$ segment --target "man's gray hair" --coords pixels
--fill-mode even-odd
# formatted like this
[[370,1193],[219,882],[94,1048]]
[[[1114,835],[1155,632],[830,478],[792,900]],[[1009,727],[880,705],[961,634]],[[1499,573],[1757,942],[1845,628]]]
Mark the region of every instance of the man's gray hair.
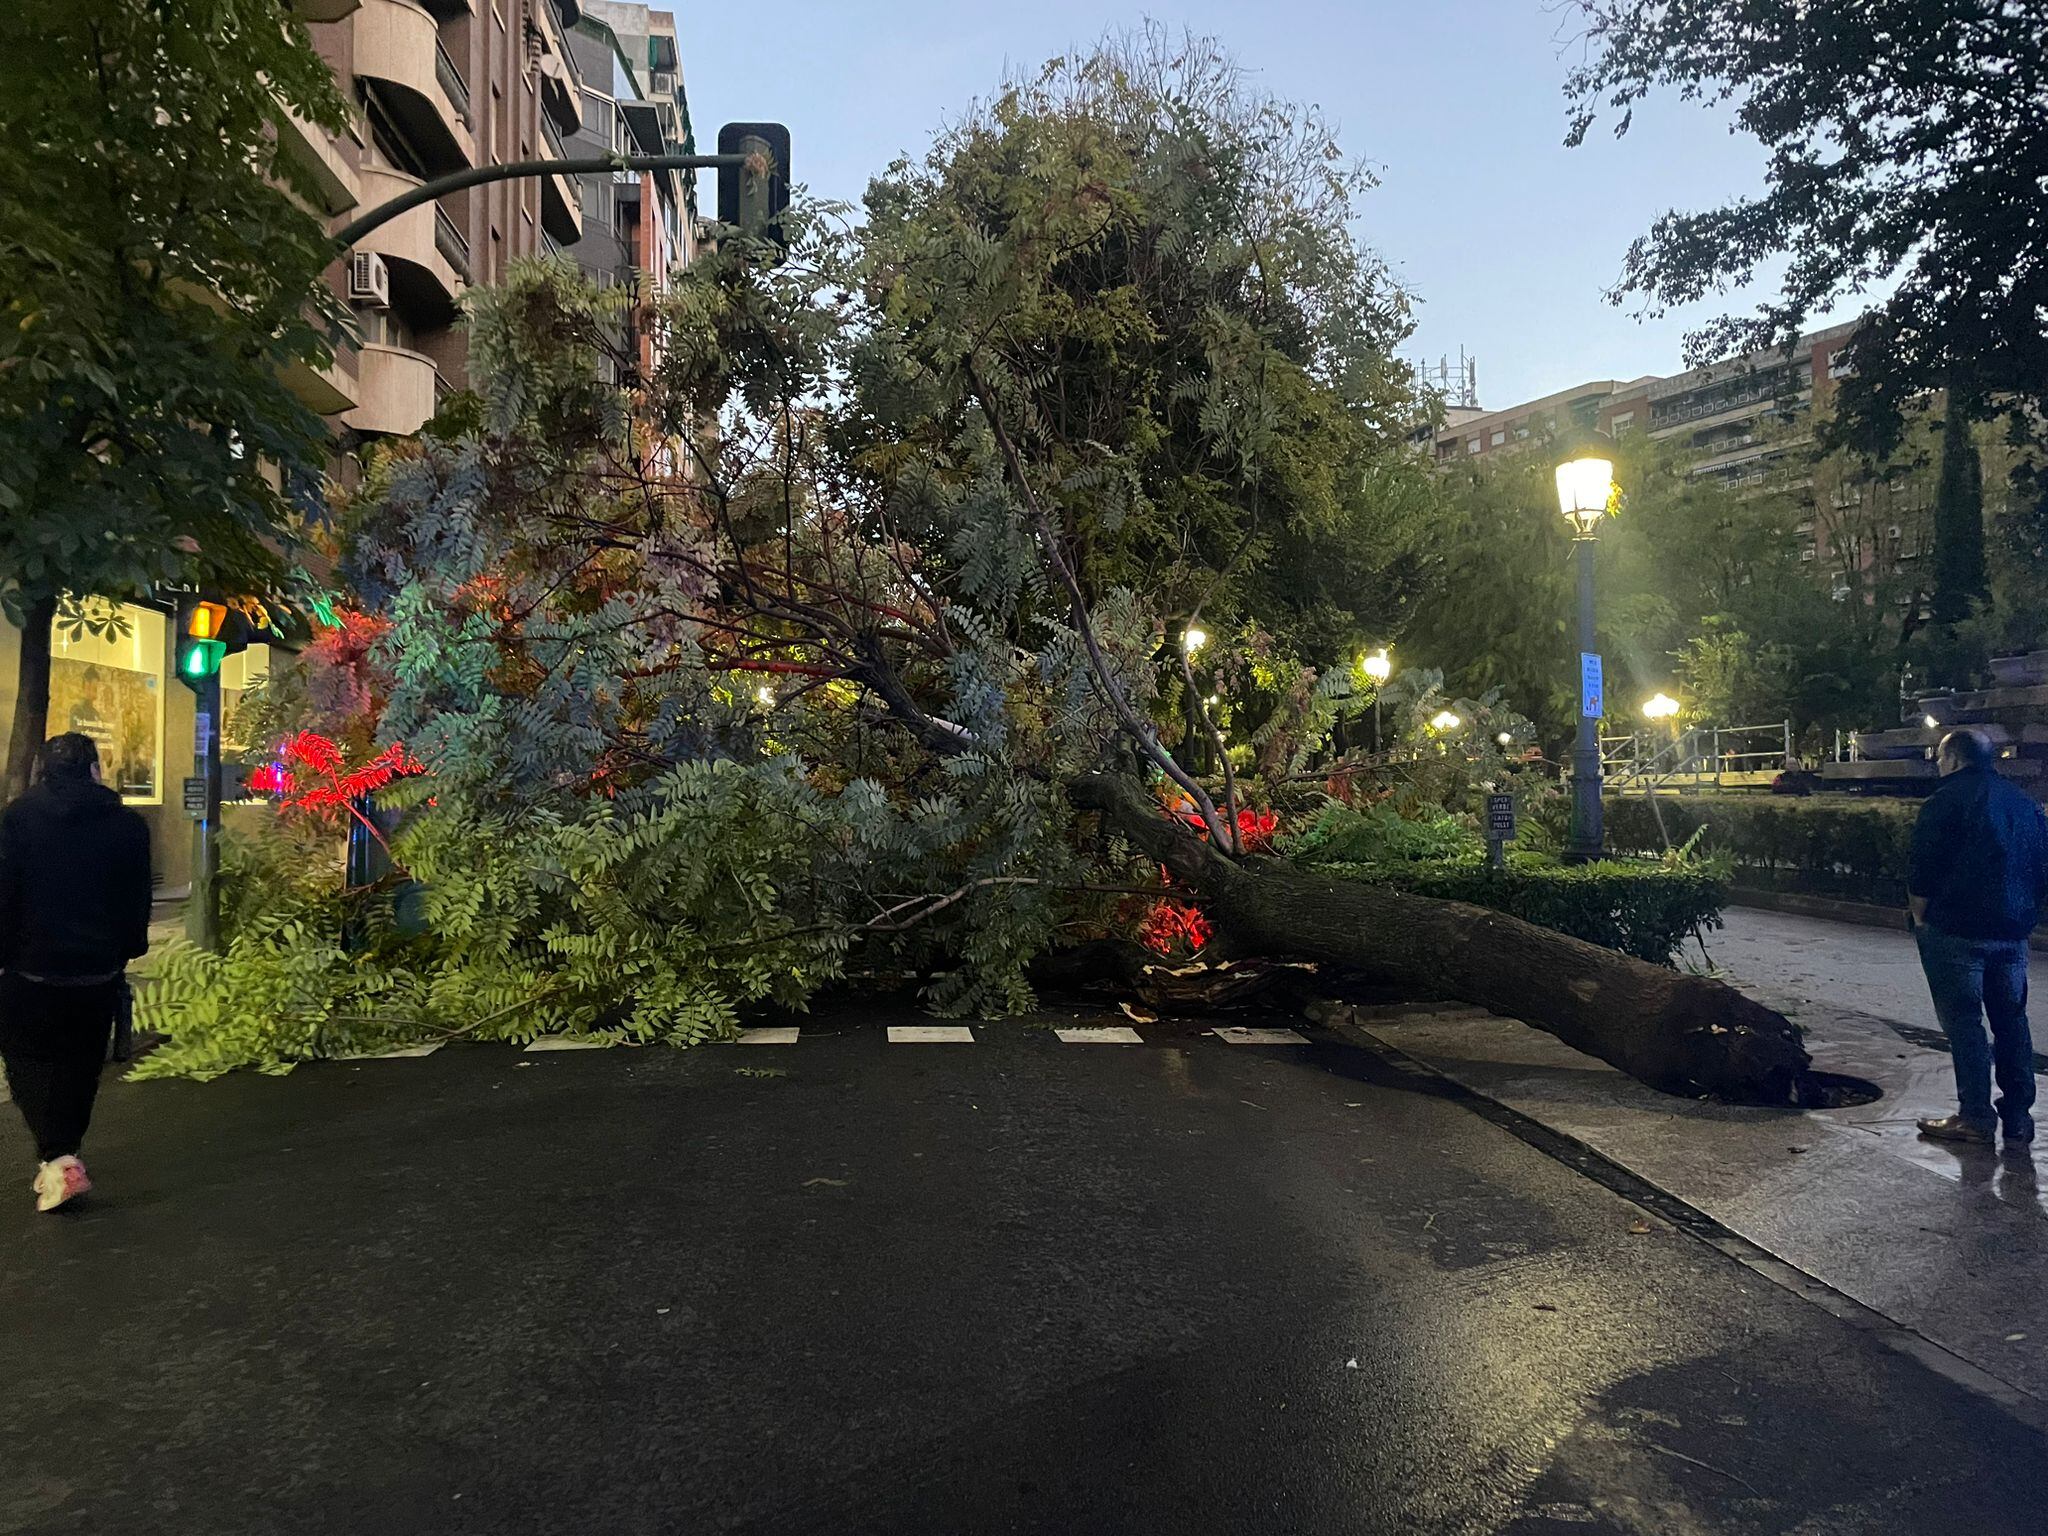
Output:
[[1996,751],[1990,739],[1984,732],[1968,727],[1949,732],[1940,742],[1939,753],[1944,756],[1952,756],[1956,762],[1965,767],[1978,768],[1991,766],[1996,759]]

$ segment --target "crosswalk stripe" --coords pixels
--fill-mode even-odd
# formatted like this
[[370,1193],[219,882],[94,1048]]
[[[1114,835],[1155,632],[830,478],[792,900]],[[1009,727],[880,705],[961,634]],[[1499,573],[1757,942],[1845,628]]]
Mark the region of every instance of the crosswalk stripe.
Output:
[[793,1045],[799,1043],[800,1027],[788,1026],[750,1028],[741,1030],[732,1043],[740,1045]]
[[888,1043],[974,1043],[975,1038],[971,1028],[963,1026],[889,1026],[887,1032]]
[[352,1061],[425,1057],[439,1050],[443,1042],[432,1043],[394,1049],[348,1054],[338,1059]]
[[541,1036],[536,1038],[523,1049],[527,1052],[597,1049],[607,1048],[616,1043],[609,1040],[582,1038],[566,1036]]
[[1080,1027],[1055,1029],[1055,1034],[1063,1043],[1091,1043],[1144,1044],[1142,1038],[1135,1029],[1125,1026],[1108,1026],[1104,1027]]
[[1308,1039],[1295,1030],[1284,1028],[1225,1027],[1216,1029],[1212,1032],[1227,1043],[1235,1045],[1308,1045]]

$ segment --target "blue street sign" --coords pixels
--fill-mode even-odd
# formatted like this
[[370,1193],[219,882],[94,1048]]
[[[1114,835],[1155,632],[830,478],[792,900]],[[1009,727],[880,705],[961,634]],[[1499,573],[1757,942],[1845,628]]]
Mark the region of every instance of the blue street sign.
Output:
[[1599,719],[1603,717],[1603,666],[1601,657],[1598,653],[1581,652],[1581,715],[1586,718]]

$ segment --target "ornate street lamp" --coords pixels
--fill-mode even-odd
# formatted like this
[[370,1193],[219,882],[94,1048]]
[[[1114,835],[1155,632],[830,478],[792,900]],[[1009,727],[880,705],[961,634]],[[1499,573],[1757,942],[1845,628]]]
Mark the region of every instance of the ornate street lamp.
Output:
[[1601,858],[1604,845],[1602,814],[1599,720],[1603,710],[1600,685],[1601,668],[1596,648],[1594,598],[1594,541],[1598,523],[1607,513],[1614,497],[1613,468],[1610,460],[1586,457],[1557,466],[1555,477],[1560,511],[1572,526],[1577,575],[1580,670],[1580,706],[1572,769],[1573,802],[1570,835],[1565,852],[1567,862],[1587,862]]
[[1679,701],[1660,691],[1643,703],[1642,712],[1645,718],[1655,722],[1669,720],[1680,712],[1682,706]]
[[1383,646],[1378,650],[1365,656],[1361,663],[1363,670],[1374,685],[1373,700],[1374,731],[1373,736],[1373,750],[1376,754],[1383,750],[1383,740],[1381,732],[1381,708],[1380,691],[1391,675],[1391,662],[1388,649]]

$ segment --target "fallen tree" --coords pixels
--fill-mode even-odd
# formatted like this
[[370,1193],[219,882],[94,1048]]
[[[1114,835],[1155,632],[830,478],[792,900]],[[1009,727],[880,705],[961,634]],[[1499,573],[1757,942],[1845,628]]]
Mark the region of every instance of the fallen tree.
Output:
[[1370,885],[1318,876],[1273,857],[1230,858],[1161,815],[1156,801],[1126,777],[1100,774],[1080,777],[1067,786],[1076,803],[1100,813],[1171,872],[1175,885],[1192,893],[1241,947],[1345,965],[1424,995],[1456,998],[1536,1025],[1663,1091],[1763,1104],[1794,1104],[1810,1064],[1794,1025],[1721,982],[1660,967],[1481,908],[1417,898]]

